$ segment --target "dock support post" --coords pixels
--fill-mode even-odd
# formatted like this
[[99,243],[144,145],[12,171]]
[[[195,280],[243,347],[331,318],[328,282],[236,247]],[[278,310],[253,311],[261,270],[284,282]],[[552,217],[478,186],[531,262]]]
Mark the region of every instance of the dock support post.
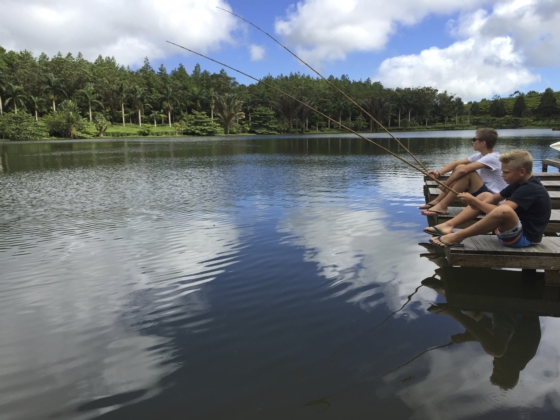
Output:
[[524,283],[529,283],[533,284],[536,280],[536,274],[537,270],[535,269],[522,269],[522,279]]
[[559,300],[560,294],[560,271],[552,270],[545,270],[545,291],[544,296],[546,300]]

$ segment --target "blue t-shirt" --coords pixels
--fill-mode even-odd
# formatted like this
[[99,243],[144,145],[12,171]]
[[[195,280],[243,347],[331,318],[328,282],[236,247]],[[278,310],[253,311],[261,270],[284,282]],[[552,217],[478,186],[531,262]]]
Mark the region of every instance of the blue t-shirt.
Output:
[[536,243],[540,243],[546,227],[550,219],[551,211],[551,201],[548,193],[538,178],[533,177],[521,184],[517,183],[511,184],[501,191],[500,195],[506,199],[516,203],[518,207],[515,210],[522,224],[525,237],[531,242]]

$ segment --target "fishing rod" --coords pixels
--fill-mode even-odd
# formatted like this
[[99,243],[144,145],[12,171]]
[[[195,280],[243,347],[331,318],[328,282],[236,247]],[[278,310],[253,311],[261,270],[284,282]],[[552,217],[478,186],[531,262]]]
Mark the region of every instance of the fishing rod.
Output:
[[[165,41],[168,43],[211,61],[230,69],[251,79],[261,83],[287,97],[292,99],[327,119],[339,125],[348,131],[369,142],[380,148],[403,162],[424,175],[430,176],[427,171],[420,168],[386,148],[348,127],[343,124],[340,124],[332,118],[308,104],[283,91],[272,85],[235,68],[190,49],[170,41]],[[458,192],[435,178],[433,178],[441,187],[453,193],[458,194]]]
[[215,7],[242,20],[254,27],[266,35],[287,51],[298,60],[310,69],[334,88],[346,98],[374,121],[408,153],[427,173],[428,169],[416,158],[414,154],[399,141],[388,129],[360,105],[337,86],[321,74],[279,41],[267,32],[260,28],[260,27],[239,15],[218,6]]

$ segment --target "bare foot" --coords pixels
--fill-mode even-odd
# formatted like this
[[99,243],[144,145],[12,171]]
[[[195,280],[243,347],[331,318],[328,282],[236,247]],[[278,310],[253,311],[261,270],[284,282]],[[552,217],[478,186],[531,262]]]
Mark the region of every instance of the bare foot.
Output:
[[445,215],[449,214],[449,211],[447,207],[441,207],[436,205],[426,210],[423,210],[422,213],[423,215],[430,216]]
[[440,224],[434,226],[426,227],[426,228],[422,230],[426,233],[439,236],[453,233],[453,228],[449,227],[444,224]]
[[425,210],[430,209],[438,204],[437,202],[429,202],[429,203],[419,206],[419,209]]
[[447,246],[453,246],[461,244],[461,240],[456,233],[449,233],[451,234],[440,236],[433,236],[430,240],[431,244],[441,248],[445,248]]

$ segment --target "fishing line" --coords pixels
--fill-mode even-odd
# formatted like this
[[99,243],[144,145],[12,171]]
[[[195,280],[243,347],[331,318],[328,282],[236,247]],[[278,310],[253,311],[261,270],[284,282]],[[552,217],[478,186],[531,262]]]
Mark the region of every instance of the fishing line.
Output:
[[403,148],[427,173],[428,169],[416,158],[414,154],[399,141],[388,129],[355,101],[333,83],[321,74],[279,41],[267,32],[248,20],[239,15],[217,6],[217,8],[234,16],[244,21],[257,29],[266,35],[287,51],[298,60],[310,69],[334,88],[373,120]]
[[438,180],[432,177],[424,170],[420,168],[388,149],[370,139],[367,138],[343,124],[340,124],[332,118],[308,104],[272,85],[235,68],[190,49],[170,41],[166,41],[166,42],[216,63],[263,84],[285,96],[292,99],[327,119],[339,125],[348,131],[380,148],[401,161],[418,171],[424,175],[429,176],[443,188],[455,194],[459,194],[457,191]]

